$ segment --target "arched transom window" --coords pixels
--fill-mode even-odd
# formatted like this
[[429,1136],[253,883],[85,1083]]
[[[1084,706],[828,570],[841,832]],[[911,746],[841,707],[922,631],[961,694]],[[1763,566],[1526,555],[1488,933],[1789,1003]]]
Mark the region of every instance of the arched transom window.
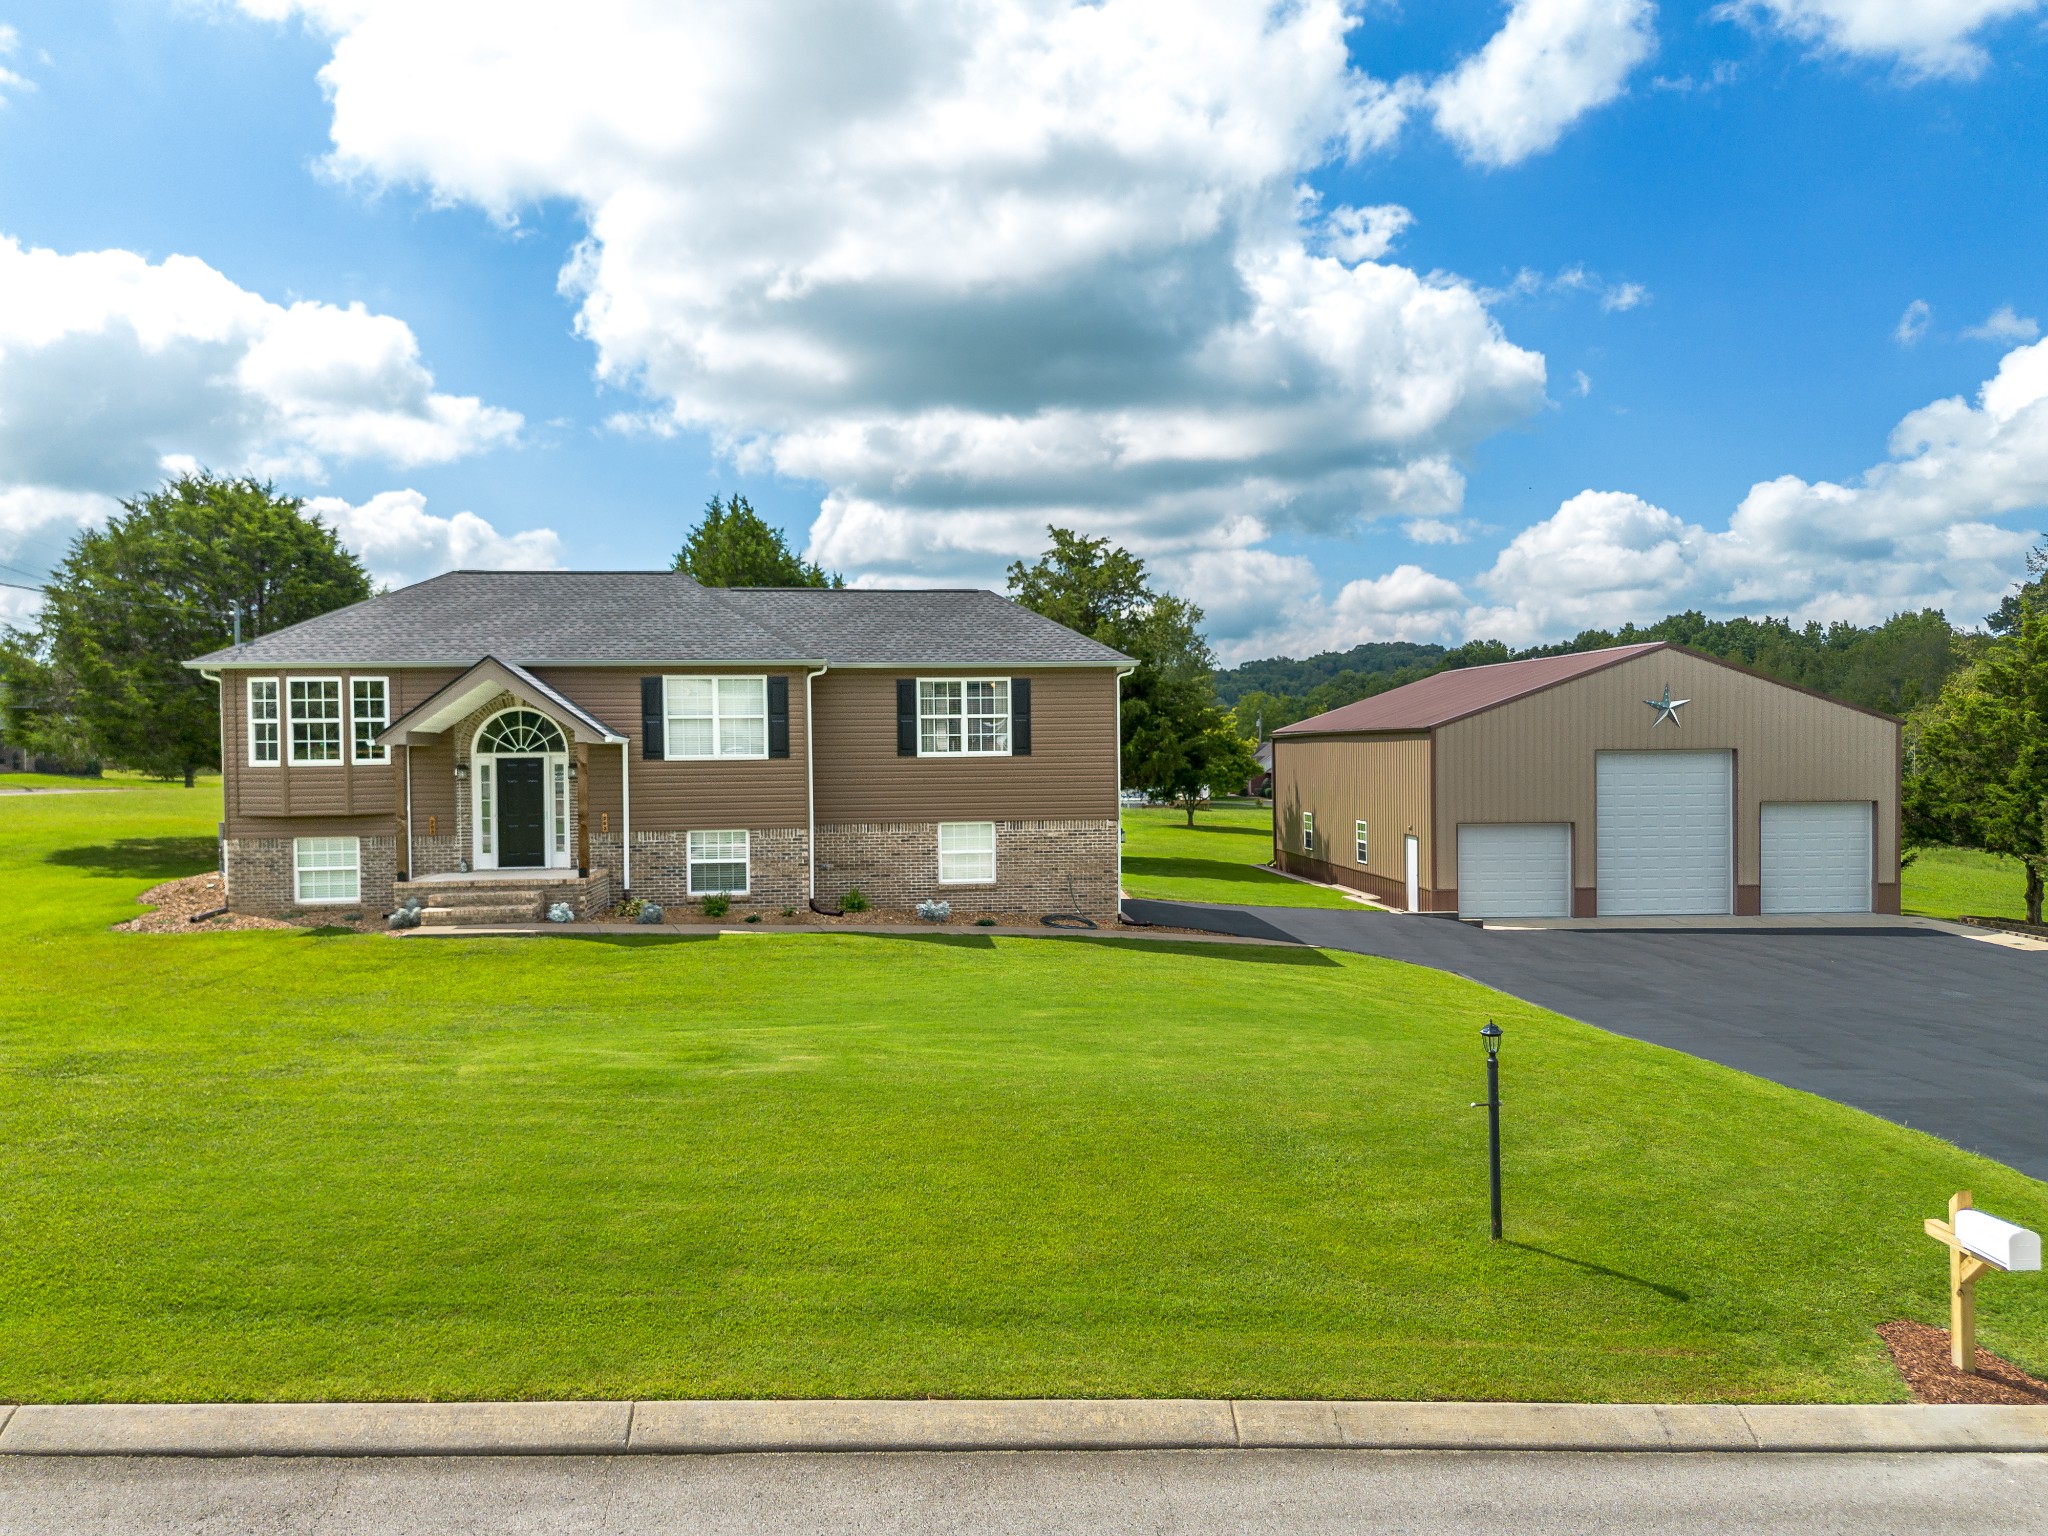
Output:
[[533,754],[566,752],[566,744],[562,732],[551,720],[535,711],[516,708],[499,715],[489,722],[477,738],[474,751],[480,754]]

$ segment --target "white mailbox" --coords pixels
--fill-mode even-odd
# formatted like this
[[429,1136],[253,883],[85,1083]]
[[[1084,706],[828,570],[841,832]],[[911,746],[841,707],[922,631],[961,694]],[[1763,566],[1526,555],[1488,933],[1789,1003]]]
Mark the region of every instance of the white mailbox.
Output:
[[1956,1211],[1952,1227],[1958,1245],[1970,1254],[2006,1271],[2037,1271],[2041,1269],[2041,1239],[2037,1233],[1971,1208]]

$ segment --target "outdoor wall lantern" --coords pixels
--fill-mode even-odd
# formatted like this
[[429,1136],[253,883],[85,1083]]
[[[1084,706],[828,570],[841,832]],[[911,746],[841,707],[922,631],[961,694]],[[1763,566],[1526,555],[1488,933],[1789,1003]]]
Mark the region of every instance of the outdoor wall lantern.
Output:
[[1951,1360],[1955,1370],[1973,1374],[1976,1368],[1974,1291],[1977,1278],[1987,1270],[2037,1271],[2041,1269],[2041,1240],[2039,1234],[1974,1209],[1972,1193],[1960,1190],[1949,1201],[1949,1220],[1925,1219],[1924,1231],[1950,1248]]
[[578,777],[578,763],[572,758],[567,765],[567,777],[570,782],[575,782]]
[[1470,1107],[1486,1107],[1489,1112],[1489,1158],[1491,1221],[1491,1238],[1496,1241],[1502,1239],[1502,1188],[1500,1130],[1500,1100],[1498,1058],[1504,1032],[1490,1019],[1480,1032],[1486,1053],[1488,1100]]
[[459,760],[454,767],[454,778],[459,781],[465,780],[468,776],[468,763]]

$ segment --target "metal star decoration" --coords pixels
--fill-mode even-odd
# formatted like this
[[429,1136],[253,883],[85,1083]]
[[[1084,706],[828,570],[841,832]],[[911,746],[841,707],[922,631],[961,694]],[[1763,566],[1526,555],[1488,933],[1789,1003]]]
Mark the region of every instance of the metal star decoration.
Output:
[[1644,700],[1645,704],[1657,711],[1657,717],[1653,724],[1653,729],[1663,724],[1668,719],[1676,728],[1683,728],[1677,710],[1693,701],[1689,699],[1673,699],[1668,683],[1661,700]]

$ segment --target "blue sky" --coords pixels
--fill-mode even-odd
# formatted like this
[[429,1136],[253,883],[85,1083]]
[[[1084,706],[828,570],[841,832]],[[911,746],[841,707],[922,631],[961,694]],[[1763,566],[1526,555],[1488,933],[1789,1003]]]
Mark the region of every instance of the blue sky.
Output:
[[662,566],[708,495],[741,489],[828,565],[885,584],[994,584],[1051,519],[1128,542],[1207,608],[1229,658],[1395,637],[1536,640],[1688,607],[1866,621],[1928,602],[1973,621],[2017,575],[2048,509],[2048,6],[2017,0],[1790,0],[1739,8],[1580,0],[1432,6],[967,2],[774,7],[354,0],[0,4],[0,563],[39,573],[78,526],[186,462],[269,474],[332,518],[386,581],[467,565]]

